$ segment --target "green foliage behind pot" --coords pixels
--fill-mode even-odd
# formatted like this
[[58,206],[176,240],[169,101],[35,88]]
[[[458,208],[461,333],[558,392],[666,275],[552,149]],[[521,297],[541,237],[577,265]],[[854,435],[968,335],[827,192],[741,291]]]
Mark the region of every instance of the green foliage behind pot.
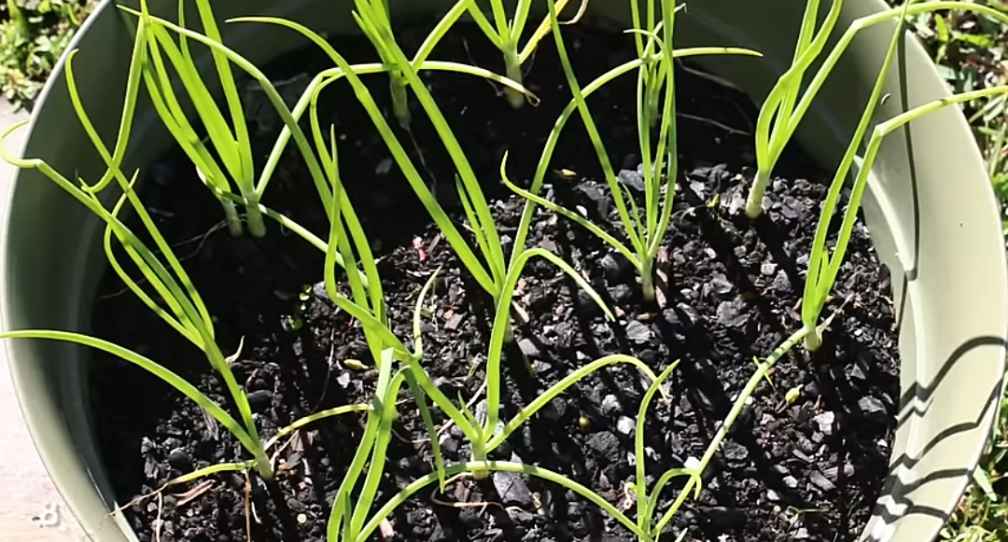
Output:
[[73,34],[93,8],[97,0],[6,0],[0,7],[0,90],[5,98],[20,107],[30,108],[50,72],[69,42]]

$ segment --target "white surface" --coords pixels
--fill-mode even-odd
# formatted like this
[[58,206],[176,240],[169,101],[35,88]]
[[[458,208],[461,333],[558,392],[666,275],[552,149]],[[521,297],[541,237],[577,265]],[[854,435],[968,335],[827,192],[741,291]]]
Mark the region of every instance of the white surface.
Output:
[[[16,399],[6,358],[0,349],[0,538],[5,542],[74,542],[87,540],[55,488],[37,454],[21,415],[20,408]],[[14,112],[12,106],[0,99],[0,130],[27,118],[26,112]],[[0,187],[12,182],[14,169],[5,163],[0,163]],[[10,139],[12,149],[20,145],[26,131]]]

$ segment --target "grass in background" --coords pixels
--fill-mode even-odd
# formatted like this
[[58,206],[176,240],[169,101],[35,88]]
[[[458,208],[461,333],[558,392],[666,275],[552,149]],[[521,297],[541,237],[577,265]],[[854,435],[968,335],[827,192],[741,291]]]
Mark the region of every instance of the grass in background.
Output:
[[53,67],[65,49],[74,33],[96,4],[98,0],[1,0],[0,5],[0,90],[4,98],[19,108],[30,109]]
[[[955,92],[966,92],[1008,83],[1008,27],[974,15],[960,12],[919,17],[915,22],[915,30],[933,56],[940,72]],[[994,187],[1003,205],[1008,202],[1008,99],[1000,99],[985,105],[981,103],[967,104],[965,109],[989,168]],[[985,5],[1008,12],[1008,2],[1001,0],[977,0],[978,4]],[[1008,215],[1004,215],[1006,231],[1008,235]]]
[[[996,24],[968,13],[946,13],[919,17],[913,21],[917,34],[931,53],[942,74],[954,92],[964,92],[1008,84],[1008,26]],[[976,476],[977,481],[964,498],[942,534],[943,539],[956,542],[997,542],[1008,540],[1008,424],[1008,398],[1002,404],[999,417],[992,439],[990,452],[981,463]],[[1008,204],[1008,100],[1002,99],[984,103],[966,104],[965,109],[988,165],[994,189],[1000,199],[1005,230],[1008,235],[1008,214],[1004,214]],[[981,4],[1008,11],[1008,2],[1001,0],[977,0]]]

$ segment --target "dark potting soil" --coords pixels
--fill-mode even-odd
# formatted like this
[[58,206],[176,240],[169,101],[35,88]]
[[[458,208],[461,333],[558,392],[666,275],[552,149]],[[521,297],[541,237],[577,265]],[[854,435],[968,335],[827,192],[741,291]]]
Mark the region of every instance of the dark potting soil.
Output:
[[[793,150],[786,155],[769,195],[770,209],[755,225],[740,214],[751,176],[753,105],[742,95],[684,67],[679,78],[681,172],[673,223],[661,251],[658,307],[643,304],[634,272],[616,252],[576,225],[540,210],[528,242],[557,252],[590,280],[619,317],[609,323],[574,283],[545,262],[530,263],[514,297],[528,315],[505,354],[505,417],[581,365],[608,353],[633,353],[658,372],[678,359],[669,402],[656,401],[645,424],[649,480],[702,454],[736,395],[754,371],[753,357],[764,357],[800,325],[797,313],[808,250],[827,176]],[[898,390],[896,340],[888,274],[877,259],[864,226],[857,225],[829,312],[838,315],[814,359],[799,349],[785,357],[758,391],[705,475],[703,494],[685,505],[672,527],[689,530],[688,540],[854,540],[865,524],[887,470]],[[243,347],[232,369],[247,391],[263,436],[320,409],[370,400],[376,373],[344,362],[370,359],[359,326],[332,306],[320,290],[322,254],[273,223],[266,239],[232,239],[220,224],[221,212],[179,154],[149,168],[144,198],[217,320],[217,339],[227,353]],[[482,382],[491,316],[487,298],[469,278],[419,205],[348,90],[338,89],[327,95],[325,116],[340,133],[343,177],[377,251],[391,319],[399,336],[410,337],[410,319],[419,289],[435,269],[442,268],[424,323],[425,367],[448,397],[473,398]],[[362,431],[364,416],[351,414],[314,423],[277,453],[278,473],[274,485],[233,472],[169,489],[124,510],[140,539],[170,541],[323,540],[330,505]],[[93,374],[94,409],[103,451],[120,503],[150,493],[172,478],[210,464],[248,459],[234,438],[178,393],[139,369],[106,359]],[[443,494],[425,488],[390,516],[388,539],[405,541],[476,540],[631,540],[631,534],[596,508],[558,486],[509,474],[495,474],[489,482],[457,481]],[[636,370],[612,367],[585,380],[549,405],[493,456],[550,468],[585,484],[632,515],[633,423],[643,388]],[[506,244],[510,242],[524,202],[501,191],[497,170],[504,149],[510,150],[509,170],[514,179],[528,179],[558,112],[570,97],[553,51],[546,43],[526,79],[543,103],[515,112],[485,81],[445,74],[424,75],[483,181]],[[196,384],[222,405],[230,405],[221,383],[196,351],[135,300],[110,272],[93,313],[95,332],[158,360]],[[545,194],[618,232],[613,206],[580,122],[572,119],[556,154]],[[624,182],[639,197],[632,75],[599,92],[590,102]],[[404,392],[377,506],[409,482],[432,471],[431,443]],[[320,206],[299,158],[287,156],[264,202],[319,233],[326,231]],[[595,28],[566,27],[582,81],[630,58],[630,38]],[[399,132],[448,207],[455,210],[452,169],[415,103],[412,133]],[[435,55],[494,66],[500,59],[471,28],[451,35]],[[456,428],[445,432],[440,445],[450,460],[467,459],[467,447]],[[246,94],[264,153],[276,121],[255,112],[257,93]],[[374,58],[366,44],[349,39],[335,44],[354,61]],[[281,67],[272,72],[295,97],[306,79]],[[387,83],[378,77],[371,89],[387,112]],[[297,68],[308,72],[326,65],[299,53]],[[417,43],[423,29],[402,35],[404,43]]]

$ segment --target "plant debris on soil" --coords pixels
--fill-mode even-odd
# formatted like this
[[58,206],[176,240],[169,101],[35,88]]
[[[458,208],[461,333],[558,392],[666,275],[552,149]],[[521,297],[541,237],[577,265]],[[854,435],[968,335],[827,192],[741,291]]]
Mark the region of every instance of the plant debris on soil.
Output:
[[[533,261],[524,274],[515,297],[527,318],[515,324],[515,342],[505,348],[505,417],[583,364],[609,353],[634,354],[658,372],[678,359],[669,402],[657,401],[645,422],[649,477],[701,455],[760,359],[801,325],[797,314],[808,251],[828,177],[795,149],[789,151],[768,194],[768,212],[754,224],[741,211],[751,177],[753,104],[743,95],[683,68],[679,83],[680,178],[672,226],[660,256],[658,307],[644,305],[634,270],[615,251],[576,225],[539,209],[528,243],[555,251],[587,277],[619,317],[609,323],[584,292],[552,266]],[[898,391],[898,358],[888,272],[876,257],[864,225],[857,226],[828,314],[837,313],[821,351],[811,358],[801,348],[784,358],[757,392],[705,475],[701,498],[688,501],[672,526],[689,530],[688,541],[855,540],[866,523],[887,471]],[[218,341],[227,352],[245,344],[232,369],[247,391],[263,436],[321,408],[369,401],[377,373],[353,361],[372,364],[359,326],[327,300],[321,286],[322,254],[273,223],[266,239],[233,239],[220,224],[220,209],[179,152],[148,168],[143,197],[216,317]],[[492,306],[427,218],[347,88],[327,94],[328,118],[341,134],[343,177],[375,247],[394,329],[406,338],[418,292],[432,272],[442,269],[424,314],[425,367],[445,394],[479,406]],[[175,488],[124,509],[125,516],[142,541],[324,540],[329,507],[362,431],[364,416],[353,414],[317,422],[280,448],[275,485],[236,472]],[[187,400],[141,370],[108,359],[93,372],[94,411],[104,456],[120,503],[148,494],[172,478],[211,464],[247,459],[238,443]],[[540,480],[498,472],[484,482],[460,479],[441,494],[433,487],[420,492],[393,513],[378,539],[410,541],[493,541],[632,540],[630,533],[577,496]],[[534,464],[565,474],[627,510],[632,508],[634,420],[645,385],[633,369],[609,368],[567,391],[495,452],[494,457]],[[444,74],[424,75],[483,181],[508,252],[524,201],[501,190],[497,170],[503,150],[510,150],[509,172],[515,180],[529,177],[558,111],[570,100],[554,52],[544,44],[526,80],[543,104],[515,111],[485,81]],[[109,273],[100,290],[93,318],[97,333],[166,364],[226,406],[226,393],[200,355],[145,308]],[[617,232],[614,209],[579,120],[571,120],[554,160],[544,195]],[[599,91],[590,103],[624,182],[633,193],[639,185],[633,76]],[[377,506],[409,482],[432,471],[431,444],[410,399],[404,393]],[[323,213],[299,158],[289,153],[263,202],[316,231],[326,231]],[[591,31],[567,27],[582,82],[632,55],[630,37],[602,30],[597,21]],[[451,166],[421,111],[415,109],[412,133],[402,133],[448,208],[454,208]],[[473,29],[460,27],[439,48],[435,56],[494,66],[500,58]],[[469,451],[457,428],[442,431],[439,442],[448,460],[466,460]],[[335,46],[355,61],[373,56],[361,40],[341,39]],[[288,82],[295,97],[305,82],[287,67],[270,73]],[[276,121],[264,114],[256,120],[265,150]],[[387,81],[377,78],[371,88],[388,110]],[[308,72],[325,64],[297,54],[298,69]],[[410,45],[426,34],[419,28],[399,38]],[[672,486],[662,497],[666,504],[676,496]]]

